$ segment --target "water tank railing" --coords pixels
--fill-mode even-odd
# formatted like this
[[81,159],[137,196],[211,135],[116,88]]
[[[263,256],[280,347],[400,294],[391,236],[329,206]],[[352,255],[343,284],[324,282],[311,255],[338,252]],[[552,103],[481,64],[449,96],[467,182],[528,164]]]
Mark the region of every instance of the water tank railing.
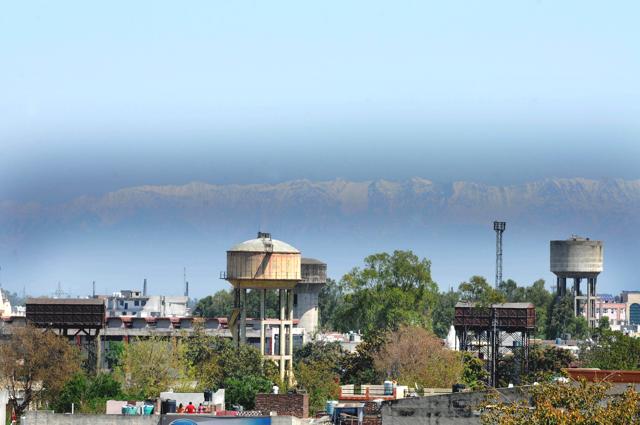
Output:
[[314,276],[302,276],[302,282],[305,283],[326,283],[326,276],[320,276],[316,275]]
[[300,273],[292,272],[271,272],[258,275],[242,274],[235,274],[231,271],[220,271],[220,279],[227,280],[233,279],[244,280],[252,280],[250,279],[259,280],[302,280]]

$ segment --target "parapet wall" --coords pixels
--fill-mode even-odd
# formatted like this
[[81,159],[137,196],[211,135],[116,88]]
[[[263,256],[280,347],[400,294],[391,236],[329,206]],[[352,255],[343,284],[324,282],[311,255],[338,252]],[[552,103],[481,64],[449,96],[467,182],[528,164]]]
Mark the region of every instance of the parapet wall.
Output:
[[300,418],[307,418],[309,415],[309,401],[308,394],[268,394],[257,394],[255,401],[255,410],[258,410],[267,416],[271,412],[277,412],[277,416],[292,416]]
[[26,415],[26,421],[21,425],[158,425],[160,419],[159,415],[139,416],[109,415],[75,414],[64,414],[40,411],[28,411]]

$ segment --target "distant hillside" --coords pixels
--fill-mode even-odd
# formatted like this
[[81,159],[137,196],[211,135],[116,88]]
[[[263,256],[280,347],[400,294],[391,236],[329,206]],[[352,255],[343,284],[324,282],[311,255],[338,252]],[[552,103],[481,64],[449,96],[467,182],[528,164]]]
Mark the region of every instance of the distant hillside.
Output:
[[491,223],[495,218],[508,221],[505,237],[505,275],[527,283],[543,276],[551,286],[554,279],[549,270],[549,239],[566,238],[574,233],[605,240],[605,272],[602,276],[603,289],[609,292],[638,288],[636,261],[640,252],[640,181],[569,179],[551,179],[512,186],[494,186],[471,182],[437,183],[419,177],[404,181],[291,181],[278,184],[224,185],[193,183],[180,186],[143,186],[126,188],[97,197],[81,197],[58,205],[0,201],[0,260],[5,281],[13,281],[13,291],[25,286],[46,294],[60,280],[78,294],[88,294],[90,281],[97,280],[107,290],[123,289],[148,276],[158,290],[174,294],[182,279],[183,266],[188,266],[193,290],[202,295],[227,285],[217,278],[225,266],[225,251],[235,243],[254,237],[256,230],[265,230],[301,249],[305,255],[320,258],[328,263],[330,276],[337,278],[361,262],[367,254],[398,249],[411,249],[433,261],[434,276],[444,289],[455,285],[474,274],[493,275],[495,264],[495,238]]
[[227,226],[292,226],[313,227],[345,224],[365,226],[369,224],[402,225],[409,223],[423,224],[482,223],[498,218],[531,224],[591,223],[616,228],[637,225],[640,221],[640,180],[628,181],[621,180],[551,179],[514,186],[493,186],[471,182],[435,183],[420,177],[404,181],[387,181],[383,180],[356,182],[341,180],[318,182],[303,180],[273,184],[237,185],[215,185],[203,183],[192,183],[181,186],[144,186],[125,188],[97,198],[81,197],[61,205],[20,204],[7,201],[0,203],[0,233],[4,242],[21,237],[44,226],[68,226],[86,229],[94,227],[107,228],[121,224],[154,225],[161,224],[186,225],[203,230]]

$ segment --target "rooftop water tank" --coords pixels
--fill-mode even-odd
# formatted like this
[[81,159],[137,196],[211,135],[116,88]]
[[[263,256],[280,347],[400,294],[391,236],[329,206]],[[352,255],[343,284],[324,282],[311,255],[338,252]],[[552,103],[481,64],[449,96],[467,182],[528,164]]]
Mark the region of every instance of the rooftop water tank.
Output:
[[301,255],[299,250],[284,242],[272,238],[269,233],[259,232],[257,238],[246,241],[236,245],[227,251],[227,263],[226,278],[234,287],[256,289],[285,288],[293,288],[301,279]]

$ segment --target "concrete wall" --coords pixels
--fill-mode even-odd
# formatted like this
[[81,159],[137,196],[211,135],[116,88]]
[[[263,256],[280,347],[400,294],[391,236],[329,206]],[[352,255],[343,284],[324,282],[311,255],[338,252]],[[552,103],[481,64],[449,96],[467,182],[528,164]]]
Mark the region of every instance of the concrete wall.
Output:
[[7,390],[2,389],[4,390],[0,390],[0,425],[4,425],[5,424],[7,419],[6,414],[7,414],[6,410],[6,406],[8,402],[9,399]]
[[[381,412],[383,425],[475,425],[480,424],[480,413],[477,408],[484,400],[486,396],[486,392],[470,392],[466,393],[457,393],[405,399],[390,401],[383,404]],[[522,390],[514,388],[515,389],[500,389],[504,401],[520,399],[522,395]]]
[[21,425],[158,425],[159,420],[159,416],[155,415],[145,416],[102,415],[87,415],[79,414],[75,415],[65,414],[57,414],[49,412],[37,411],[28,411],[26,415],[26,421]]

